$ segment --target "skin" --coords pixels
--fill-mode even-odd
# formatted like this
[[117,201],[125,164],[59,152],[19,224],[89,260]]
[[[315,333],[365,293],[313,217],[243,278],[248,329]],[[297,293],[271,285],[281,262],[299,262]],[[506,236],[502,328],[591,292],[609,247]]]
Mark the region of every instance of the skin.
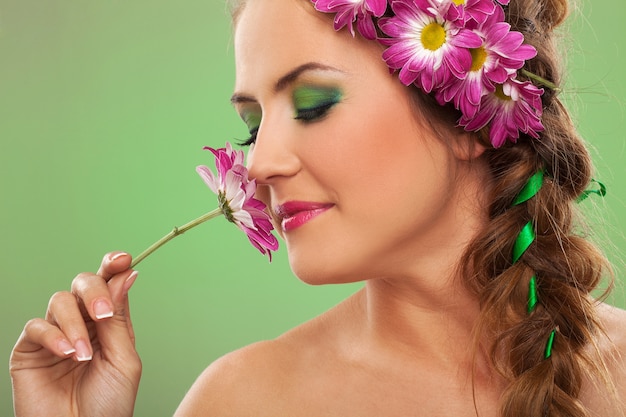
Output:
[[[272,208],[287,201],[313,201],[329,205],[329,210],[294,230],[279,230],[287,245],[291,267],[299,278],[314,285],[365,280],[365,287],[333,309],[271,341],[261,342],[231,353],[216,361],[198,378],[176,412],[176,416],[476,416],[497,416],[497,403],[505,384],[491,369],[480,351],[473,362],[471,332],[478,310],[478,301],[465,289],[454,267],[468,242],[485,221],[486,169],[480,159],[481,147],[471,146],[471,137],[460,133],[447,143],[436,135],[411,102],[406,90],[380,60],[380,45],[333,31],[331,22],[302,1],[255,0],[246,5],[238,19],[235,37],[237,76],[234,105],[252,130],[258,129],[248,160],[250,174],[257,180],[261,197]],[[81,274],[73,281],[72,292],[53,295],[46,319],[29,321],[12,354],[11,369],[17,414],[21,417],[49,415],[131,416],[140,373],[126,296],[132,282],[129,254],[107,254],[97,274]],[[599,340],[599,348],[622,395],[626,389],[626,369],[620,354],[626,352],[626,339],[619,330],[626,321],[626,312],[606,306],[598,307],[610,340]],[[306,122],[295,118],[304,99],[293,93],[304,85],[340,90],[339,99],[321,118]],[[619,416],[624,407],[588,382],[582,398],[597,416]],[[94,360],[76,361],[77,353],[63,353],[62,340],[76,346],[78,340],[88,341]],[[97,319],[95,309],[97,300],[108,301],[115,315]],[[277,83],[293,70],[310,63],[316,64],[285,82]]]
[[[131,257],[123,253],[112,253],[105,256],[97,273],[81,273],[72,281],[71,292],[59,292],[52,296],[44,319],[33,319],[27,323],[11,354],[10,369],[13,385],[13,397],[16,416],[131,416],[141,373],[141,362],[135,350],[135,343],[128,305],[128,292],[137,275],[130,269]],[[97,303],[104,303],[102,310],[104,317],[96,312]]]

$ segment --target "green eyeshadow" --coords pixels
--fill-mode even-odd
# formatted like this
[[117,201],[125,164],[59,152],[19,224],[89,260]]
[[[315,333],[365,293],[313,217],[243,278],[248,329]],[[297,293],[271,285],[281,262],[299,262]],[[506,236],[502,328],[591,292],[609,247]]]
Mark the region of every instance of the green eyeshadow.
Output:
[[247,126],[250,133],[259,128],[261,121],[262,117],[260,113],[256,112],[248,111],[244,111],[241,116],[243,120]]
[[311,109],[338,103],[342,97],[342,92],[338,88],[330,87],[308,86],[303,86],[296,88],[293,92],[293,102],[296,109],[302,110]]

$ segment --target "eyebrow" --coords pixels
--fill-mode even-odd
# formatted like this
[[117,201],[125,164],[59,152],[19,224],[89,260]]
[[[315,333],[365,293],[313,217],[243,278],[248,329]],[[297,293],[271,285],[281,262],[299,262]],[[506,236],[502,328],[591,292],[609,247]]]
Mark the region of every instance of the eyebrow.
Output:
[[[274,86],[274,92],[277,93],[283,90],[299,78],[304,73],[308,71],[322,70],[327,71],[344,72],[336,68],[316,62],[308,62],[297,67],[287,73],[278,79]],[[254,97],[244,94],[234,93],[229,101],[233,104],[256,102]]]

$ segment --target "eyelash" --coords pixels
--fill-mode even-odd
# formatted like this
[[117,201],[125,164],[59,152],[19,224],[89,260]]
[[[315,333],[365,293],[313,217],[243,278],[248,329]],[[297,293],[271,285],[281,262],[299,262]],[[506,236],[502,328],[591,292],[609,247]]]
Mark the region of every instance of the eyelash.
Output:
[[304,122],[309,122],[314,121],[320,119],[326,115],[327,113],[337,102],[331,101],[312,108],[302,109],[298,109],[295,119],[297,120],[301,120]]
[[258,128],[256,128],[251,131],[250,132],[250,137],[244,141],[237,141],[237,145],[241,147],[248,147],[255,143],[257,138]]
[[[312,122],[319,120],[325,116],[328,112],[337,102],[333,101],[332,102],[328,102],[312,108],[302,109],[298,109],[294,118],[296,120],[300,120],[305,123]],[[254,128],[250,133],[250,137],[244,141],[237,142],[238,145],[242,147],[246,147],[250,146],[255,143],[257,138],[258,128]]]

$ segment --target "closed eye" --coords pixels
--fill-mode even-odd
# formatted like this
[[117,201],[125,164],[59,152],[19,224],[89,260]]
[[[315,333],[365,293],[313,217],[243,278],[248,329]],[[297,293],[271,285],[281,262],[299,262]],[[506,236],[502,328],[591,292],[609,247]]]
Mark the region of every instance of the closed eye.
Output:
[[316,106],[311,108],[307,108],[297,109],[295,119],[307,122],[315,121],[323,118],[333,106],[337,104],[337,101],[330,101]]

